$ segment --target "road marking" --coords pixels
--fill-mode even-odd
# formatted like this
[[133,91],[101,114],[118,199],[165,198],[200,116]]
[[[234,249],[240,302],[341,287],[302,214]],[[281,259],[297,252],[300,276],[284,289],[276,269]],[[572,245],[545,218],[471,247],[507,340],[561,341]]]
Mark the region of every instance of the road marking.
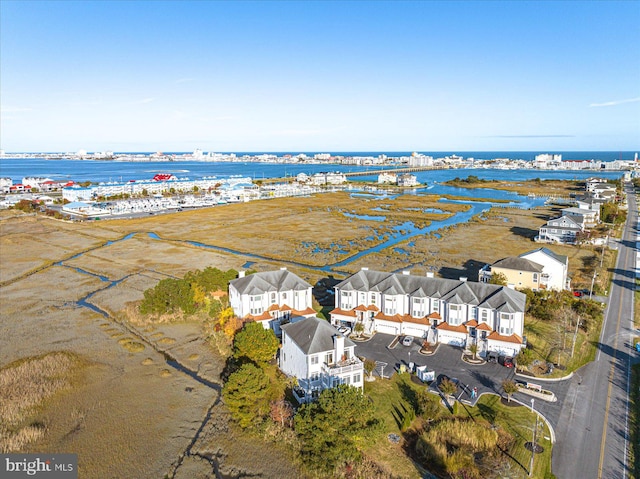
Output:
[[[598,479],[602,479],[603,466],[604,460],[606,440],[607,436],[608,416],[610,407],[612,387],[613,387],[613,379],[615,371],[615,366],[617,358],[617,354],[618,332],[620,328],[620,324],[622,315],[622,303],[623,289],[621,286],[620,291],[620,295],[618,316],[613,347],[613,358],[611,362],[611,367],[609,375],[609,384],[607,392],[607,398],[605,410],[604,422],[598,470]],[[627,267],[628,253],[628,249],[625,248],[624,259],[621,263],[625,268]],[[623,464],[623,469],[626,469],[626,464]],[[624,240],[624,229],[622,237]]]

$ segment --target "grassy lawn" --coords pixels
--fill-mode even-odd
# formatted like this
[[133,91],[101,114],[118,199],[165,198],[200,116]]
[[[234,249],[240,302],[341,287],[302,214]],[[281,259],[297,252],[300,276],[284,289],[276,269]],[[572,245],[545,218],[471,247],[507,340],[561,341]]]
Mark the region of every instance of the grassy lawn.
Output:
[[[640,429],[639,425],[640,415],[640,364],[632,365],[632,374],[630,392],[630,409],[629,426],[631,438],[630,439],[629,463],[630,479],[636,479],[640,478],[640,462],[636,460],[640,455]],[[636,302],[637,305],[637,297]]]
[[[565,330],[557,322],[526,318],[525,323],[525,332],[528,342],[528,346],[534,353],[534,359],[560,364],[566,367],[566,370],[556,369],[548,377],[558,377],[566,375],[569,371],[574,371],[589,362],[594,360],[597,349],[597,345],[602,323],[602,320],[590,322],[587,334],[584,330],[579,328],[572,357],[571,355],[572,343],[575,330]],[[564,342],[565,347],[564,352],[558,345]]]
[[[402,375],[397,374],[388,380],[377,380],[371,383],[365,383],[365,393],[371,397],[376,409],[376,416],[384,421],[384,426],[371,441],[370,445],[364,452],[397,477],[422,477],[425,471],[407,456],[414,452],[408,447],[412,436],[424,426],[420,417],[413,422],[413,427],[403,433],[400,427],[403,413],[411,408],[411,394],[426,387],[414,384],[406,374]],[[476,407],[471,407],[458,403],[455,409],[459,416],[485,420],[509,433],[515,439],[511,449],[505,453],[509,458],[507,467],[511,472],[510,477],[527,477],[531,454],[525,447],[525,443],[532,440],[534,416],[530,409],[522,406],[510,407],[502,405],[499,397],[494,395],[483,395],[479,400]],[[537,443],[543,447],[545,451],[535,457],[533,478],[552,478],[551,467],[551,454],[552,448],[548,428],[540,420]],[[405,438],[398,444],[392,444],[388,439],[388,435],[393,433]],[[446,419],[454,416],[443,406],[437,416]]]

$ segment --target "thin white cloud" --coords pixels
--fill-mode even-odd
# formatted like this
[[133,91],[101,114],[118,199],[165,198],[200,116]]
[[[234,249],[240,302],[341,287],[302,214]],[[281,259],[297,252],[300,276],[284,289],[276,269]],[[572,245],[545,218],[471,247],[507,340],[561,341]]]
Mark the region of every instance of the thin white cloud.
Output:
[[132,103],[134,104],[147,104],[152,102],[155,101],[155,98],[151,97],[149,98],[145,98],[135,102]]
[[20,107],[12,107],[8,106],[10,107],[0,107],[0,111],[3,113],[14,113],[31,111],[33,110],[32,108]]
[[614,101],[605,102],[601,103],[593,103],[588,106],[590,107],[601,107],[616,106],[622,104],[638,102],[640,102],[640,97],[637,97],[633,98]]
[[194,80],[194,78],[180,78],[175,81],[176,84],[178,84],[190,82]]

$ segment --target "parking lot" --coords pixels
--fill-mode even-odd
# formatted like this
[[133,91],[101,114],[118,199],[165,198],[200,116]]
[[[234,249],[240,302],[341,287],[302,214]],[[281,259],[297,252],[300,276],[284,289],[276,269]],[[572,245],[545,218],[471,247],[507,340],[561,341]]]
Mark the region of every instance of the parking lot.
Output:
[[[462,400],[475,403],[476,399],[472,399],[470,392],[475,387],[478,391],[478,396],[487,393],[502,395],[502,382],[506,379],[522,381],[527,379],[515,376],[515,370],[495,363],[470,364],[462,360],[462,348],[440,344],[434,354],[430,355],[419,354],[422,339],[415,339],[410,346],[403,346],[401,336],[393,348],[388,347],[394,342],[395,336],[378,333],[366,342],[355,341],[356,347],[355,351],[358,356],[375,360],[379,365],[373,375],[387,378],[394,374],[403,363],[407,367],[412,361],[415,367],[426,366],[429,371],[434,371],[436,379],[442,375],[459,380],[460,390],[456,396]],[[571,381],[563,380],[546,382],[542,379],[533,380],[542,383],[546,389],[552,390],[558,398],[558,402],[535,401],[536,409],[543,414],[553,425],[557,424],[561,407]],[[530,404],[531,397],[522,393],[517,393],[512,396],[525,405]],[[427,387],[437,392],[436,380]]]

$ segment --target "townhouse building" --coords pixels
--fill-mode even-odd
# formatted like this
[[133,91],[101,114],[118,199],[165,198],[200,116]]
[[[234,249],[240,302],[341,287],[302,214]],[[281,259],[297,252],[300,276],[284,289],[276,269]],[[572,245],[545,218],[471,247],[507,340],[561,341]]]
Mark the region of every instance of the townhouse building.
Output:
[[431,343],[442,343],[464,346],[474,342],[479,345],[479,352],[495,351],[502,354],[515,355],[525,344],[524,333],[524,314],[526,299],[524,294],[504,286],[448,279],[436,278],[431,274],[427,276],[415,276],[406,271],[401,274],[372,271],[365,268],[335,286],[335,308],[331,313],[331,320],[334,325],[347,325],[353,329],[360,322],[367,333],[375,332],[394,335],[410,335],[425,339]]
[[312,286],[296,275],[285,268],[276,271],[260,272],[248,275],[241,271],[238,278],[229,282],[229,300],[236,316],[246,320],[260,322],[265,329],[272,329],[279,337],[281,333],[281,326],[287,323],[315,317],[316,313],[312,306]]

